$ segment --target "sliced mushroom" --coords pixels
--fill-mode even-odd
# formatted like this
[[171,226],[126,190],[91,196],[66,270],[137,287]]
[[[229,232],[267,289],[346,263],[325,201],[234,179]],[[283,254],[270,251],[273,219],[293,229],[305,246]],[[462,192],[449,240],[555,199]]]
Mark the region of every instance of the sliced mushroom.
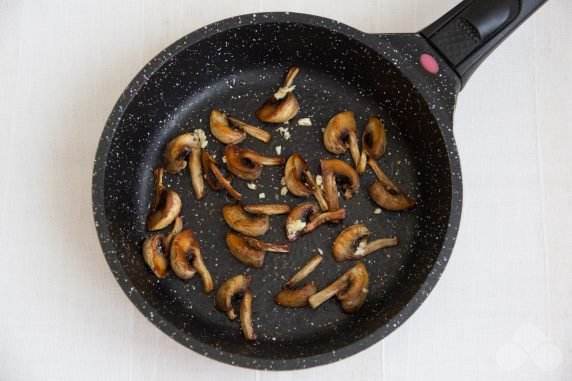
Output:
[[189,171],[191,175],[192,184],[196,198],[199,200],[203,198],[205,194],[205,190],[203,174],[202,169],[202,157],[201,153],[202,151],[200,141],[198,135],[192,134],[196,136],[190,147],[191,151],[189,157]]
[[295,289],[294,287],[301,281],[307,277],[320,264],[323,259],[321,255],[317,254],[308,261],[284,286],[280,292],[275,297],[275,303],[283,307],[294,308],[303,307],[308,305],[308,298],[319,290],[313,281],[305,284],[301,287]]
[[288,214],[291,209],[289,205],[285,204],[244,204],[243,208],[246,212],[257,215],[275,215]]
[[354,192],[355,194],[359,189],[359,175],[353,168],[343,161],[336,159],[327,159],[325,160],[321,160],[321,170],[323,179],[324,193],[325,199],[327,203],[329,211],[335,211],[339,209],[339,202],[337,188],[337,182],[341,183],[344,190],[344,199],[351,199]]
[[192,230],[190,229],[185,229],[175,236],[172,242],[170,250],[170,263],[173,270],[178,277],[185,280],[192,278],[197,272],[202,278],[204,292],[207,293],[213,291],[213,283],[212,278],[208,270],[204,264],[199,244]]
[[216,109],[212,109],[210,116],[210,126],[211,132],[215,138],[224,144],[236,144],[241,142],[245,139],[246,135],[245,131],[241,129],[237,129],[233,128],[229,125],[229,120],[228,116],[224,113]]
[[315,282],[311,281],[296,289],[285,288],[280,291],[275,297],[275,303],[283,307],[292,308],[298,308],[307,306],[309,297],[313,295],[318,292],[318,288]]
[[337,262],[350,259],[359,259],[364,257],[375,251],[385,248],[396,246],[399,242],[397,237],[386,238],[378,239],[371,242],[367,242],[371,232],[363,224],[357,224],[346,228],[340,233],[334,242],[333,249],[333,253],[334,257]]
[[280,156],[270,156],[268,157],[261,155],[255,151],[248,149],[242,148],[232,144],[226,146],[224,153],[227,161],[227,168],[236,176],[244,180],[255,180],[260,177],[263,166],[273,166],[284,165],[285,159]]
[[384,125],[377,117],[371,116],[366,125],[362,137],[362,151],[358,168],[358,172],[361,176],[365,171],[368,158],[376,160],[383,156],[385,152],[387,143],[386,132]]
[[347,313],[352,313],[358,310],[363,304],[368,293],[369,281],[369,275],[365,266],[360,262],[345,272],[341,277],[325,288],[309,298],[309,303],[314,309],[335,295],[341,303],[343,311]]
[[318,205],[313,202],[305,202],[298,205],[292,209],[287,218],[285,223],[285,227],[287,239],[291,242],[297,240],[304,231],[309,222],[318,215],[319,211]]
[[237,234],[233,232],[229,232],[226,238],[226,242],[230,252],[237,260],[253,268],[261,268],[263,265],[266,251],[271,252],[288,253],[289,251],[287,244],[280,244],[268,243],[249,237]]
[[169,174],[177,174],[187,167],[187,158],[191,151],[191,146],[193,146],[198,138],[194,133],[184,133],[171,140],[167,145],[164,157],[165,168]]
[[232,305],[233,299],[235,297],[241,297],[245,291],[249,289],[251,281],[251,276],[239,274],[225,281],[218,289],[215,297],[216,307],[220,310],[226,313],[227,317],[232,320],[236,318],[236,314]]
[[160,230],[171,224],[180,213],[182,205],[179,195],[171,189],[165,187],[162,182],[164,170],[161,166],[153,170],[155,185],[155,194],[152,202],[150,215],[148,215],[147,224],[147,230],[152,231]]
[[233,188],[231,184],[232,178],[231,176],[225,177],[220,170],[217,165],[217,163],[211,155],[208,152],[204,151],[202,153],[202,166],[204,175],[210,187],[215,191],[219,190],[223,188],[233,197],[238,200],[241,200],[242,195]]
[[328,208],[321,189],[317,184],[315,179],[309,170],[308,164],[299,153],[295,153],[290,156],[285,165],[285,175],[284,177],[287,188],[293,194],[298,197],[303,197],[312,194],[314,195],[323,211],[327,211]]
[[321,213],[310,221],[306,226],[302,234],[307,234],[314,230],[319,226],[327,222],[338,222],[341,220],[345,219],[346,215],[346,209],[339,209],[335,211]]
[[373,170],[378,178],[379,179],[368,188],[368,193],[373,200],[382,208],[389,211],[401,211],[413,208],[416,204],[415,200],[408,197],[401,188],[386,176],[375,160],[370,159],[366,162]]
[[257,215],[246,212],[239,204],[232,205],[228,204],[223,206],[222,211],[223,217],[228,225],[233,229],[245,235],[253,237],[261,236],[267,232],[269,228],[269,215]]
[[295,87],[292,83],[299,72],[299,67],[292,66],[288,71],[285,77],[283,84],[274,95],[261,106],[256,113],[256,117],[263,122],[272,123],[283,123],[290,120],[298,113],[299,109],[298,101],[293,93]]
[[344,111],[331,118],[323,132],[323,141],[326,148],[329,152],[336,154],[343,154],[349,149],[356,168],[358,167],[360,159],[360,154],[357,139],[357,128],[355,118],[353,112],[349,111]]
[[230,123],[235,127],[242,130],[247,134],[265,143],[269,142],[271,138],[271,134],[263,129],[246,123],[235,118],[229,117],[228,119]]
[[240,308],[240,320],[243,333],[245,339],[251,341],[257,339],[256,335],[254,331],[252,317],[252,307],[253,295],[250,289],[245,291],[241,301]]
[[171,231],[167,237],[160,233],[147,238],[143,244],[143,257],[145,262],[156,276],[161,279],[166,276],[169,266],[169,251],[172,240],[182,229],[182,218],[177,217],[174,223]]

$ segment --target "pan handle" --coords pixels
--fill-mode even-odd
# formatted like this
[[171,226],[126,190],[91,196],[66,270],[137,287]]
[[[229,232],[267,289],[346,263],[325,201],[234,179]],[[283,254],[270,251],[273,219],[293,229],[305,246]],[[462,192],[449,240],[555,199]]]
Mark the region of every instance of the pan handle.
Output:
[[548,0],[465,0],[436,21],[424,29],[420,33],[443,57],[459,76],[462,89],[473,73],[495,48],[541,6]]

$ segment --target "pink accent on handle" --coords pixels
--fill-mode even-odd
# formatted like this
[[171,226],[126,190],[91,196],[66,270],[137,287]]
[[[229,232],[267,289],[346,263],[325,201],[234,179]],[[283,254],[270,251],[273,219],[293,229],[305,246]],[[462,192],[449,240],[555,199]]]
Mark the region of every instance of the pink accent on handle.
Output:
[[435,74],[439,72],[439,65],[435,58],[432,56],[428,54],[425,53],[420,56],[420,62],[423,68],[430,73]]

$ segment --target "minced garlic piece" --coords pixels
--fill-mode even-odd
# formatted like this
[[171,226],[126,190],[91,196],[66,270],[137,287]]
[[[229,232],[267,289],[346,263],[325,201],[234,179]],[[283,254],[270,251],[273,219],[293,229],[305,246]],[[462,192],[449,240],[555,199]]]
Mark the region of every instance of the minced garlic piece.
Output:
[[257,188],[256,184],[252,183],[247,183],[247,187],[252,190],[255,190]]
[[312,122],[311,122],[310,118],[302,118],[298,120],[297,123],[300,126],[312,126]]
[[198,135],[201,146],[203,149],[208,145],[208,141],[205,133],[204,130],[200,129],[196,129],[195,128],[194,133]]

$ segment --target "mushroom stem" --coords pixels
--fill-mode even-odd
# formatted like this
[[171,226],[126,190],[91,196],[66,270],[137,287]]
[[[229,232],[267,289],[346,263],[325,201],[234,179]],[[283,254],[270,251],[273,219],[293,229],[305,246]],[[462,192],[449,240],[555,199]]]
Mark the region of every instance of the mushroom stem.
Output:
[[259,163],[265,166],[277,166],[284,165],[285,163],[285,158],[281,156],[267,156],[259,155],[257,158]]
[[183,224],[182,219],[181,217],[176,217],[172,228],[170,233],[165,237],[164,242],[164,249],[166,253],[169,253],[172,241],[177,234],[181,232],[183,228]]
[[308,233],[314,230],[319,226],[326,222],[333,221],[338,221],[346,218],[346,209],[340,209],[332,212],[326,212],[320,214],[309,222],[304,229],[304,233]]
[[358,174],[360,175],[364,174],[366,169],[367,163],[367,156],[365,150],[362,150],[362,152],[360,158],[359,163],[356,169],[357,169]]
[[285,283],[284,287],[289,288],[293,287],[308,276],[312,272],[316,269],[318,265],[322,262],[323,258],[321,255],[317,254],[311,258],[308,262]]
[[397,245],[399,241],[397,237],[393,237],[387,238],[378,239],[368,243],[359,250],[359,254],[357,251],[355,256],[363,257],[368,255],[378,250],[386,248],[393,247]]
[[298,74],[299,72],[299,68],[295,66],[291,66],[293,67],[290,67],[286,75],[284,80],[283,87],[291,87],[295,78]]
[[348,141],[350,153],[354,162],[356,169],[359,167],[360,163],[360,153],[357,141],[357,137],[354,133],[350,133],[348,137]]
[[199,200],[203,198],[205,194],[205,189],[201,163],[201,150],[200,141],[197,135],[194,143],[191,147],[191,151],[189,159],[189,169],[191,176],[192,184],[195,194],[196,198]]
[[229,180],[223,176],[219,169],[213,161],[209,165],[210,169],[218,181],[222,186],[231,196],[237,200],[241,200],[242,196],[237,190],[233,188]]
[[316,308],[329,299],[336,295],[347,286],[347,278],[344,273],[344,275],[335,281],[325,288],[310,297],[308,301],[311,307],[315,309]]
[[368,159],[367,164],[371,167],[377,178],[383,182],[386,187],[393,188],[398,188],[398,186],[390,179],[387,176],[376,161],[372,159]]
[[246,212],[257,215],[278,215],[285,214],[289,213],[291,209],[289,205],[283,204],[247,204],[242,206]]
[[240,129],[249,135],[265,143],[269,142],[271,138],[271,134],[268,132],[258,127],[256,127],[231,117],[228,117],[229,122],[235,127]]
[[253,328],[252,315],[252,308],[253,294],[249,289],[244,292],[244,294],[240,304],[240,320],[243,333],[245,340],[256,340],[256,335]]
[[327,212],[329,209],[328,210],[328,205],[324,197],[322,190],[309,170],[304,170],[304,174],[307,180],[310,184],[313,189],[313,194],[316,199],[317,200],[320,207],[323,212]]
[[254,247],[257,247],[265,251],[272,252],[285,253],[289,253],[289,249],[287,244],[267,243],[254,238],[249,237],[245,237],[248,244]]

